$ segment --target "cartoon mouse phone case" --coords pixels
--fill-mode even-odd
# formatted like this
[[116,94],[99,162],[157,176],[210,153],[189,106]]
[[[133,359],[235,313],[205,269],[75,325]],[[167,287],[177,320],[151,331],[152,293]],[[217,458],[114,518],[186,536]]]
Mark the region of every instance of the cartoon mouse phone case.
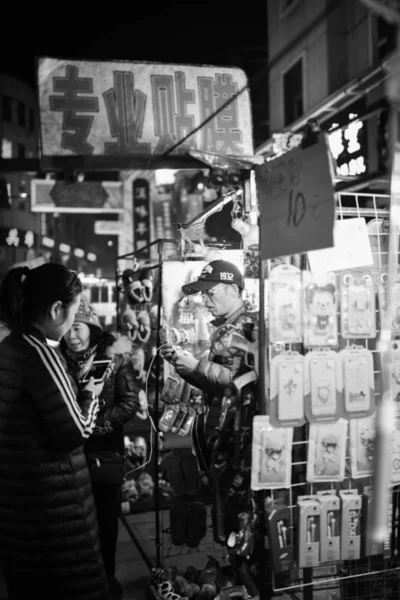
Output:
[[307,347],[329,347],[336,346],[338,342],[337,319],[337,298],[336,277],[335,273],[328,273],[325,275],[315,275],[308,271],[303,271],[303,315],[304,345]]
[[[397,280],[392,284],[393,301],[391,323],[391,328],[393,336],[400,336],[400,268],[397,274]],[[384,314],[386,309],[387,293],[387,283],[388,277],[387,273],[382,273],[379,280],[378,288],[379,306],[381,322],[384,322]]]
[[293,427],[303,425],[305,420],[304,415],[304,357],[297,352],[283,352],[273,357],[271,361],[270,384],[270,417],[272,425],[276,427]]
[[309,422],[335,421],[342,415],[343,387],[339,354],[332,350],[327,349],[325,350],[313,350],[306,354],[304,362],[305,384],[305,413]]
[[342,365],[344,396],[344,416],[349,419],[366,417],[371,415],[375,409],[374,388],[374,371],[373,356],[371,351],[361,346],[351,346],[340,351],[339,355],[341,359]]
[[270,331],[270,342],[275,343],[279,342],[286,343],[297,343],[302,342],[302,313],[301,309],[302,297],[302,293],[301,270],[292,265],[283,264],[275,267],[271,270],[269,281],[269,303],[270,317],[269,321]]
[[347,271],[342,273],[341,278],[341,336],[345,339],[372,338],[376,338],[376,307],[375,288],[371,272],[367,271]]

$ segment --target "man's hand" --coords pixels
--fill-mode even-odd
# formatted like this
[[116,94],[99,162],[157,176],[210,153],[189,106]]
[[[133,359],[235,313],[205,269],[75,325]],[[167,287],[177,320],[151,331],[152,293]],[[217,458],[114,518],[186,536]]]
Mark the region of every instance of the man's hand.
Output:
[[184,378],[185,375],[193,373],[197,367],[199,361],[189,353],[186,352],[181,354],[175,354],[172,364],[179,375]]
[[166,345],[160,351],[161,356],[166,360],[172,364],[175,368],[178,374],[184,378],[185,375],[192,373],[196,369],[198,364],[198,360],[186,351],[177,352],[174,347],[170,345]]
[[173,363],[174,356],[176,355],[176,351],[172,345],[168,344],[165,344],[160,350],[160,354],[162,358],[168,362]]

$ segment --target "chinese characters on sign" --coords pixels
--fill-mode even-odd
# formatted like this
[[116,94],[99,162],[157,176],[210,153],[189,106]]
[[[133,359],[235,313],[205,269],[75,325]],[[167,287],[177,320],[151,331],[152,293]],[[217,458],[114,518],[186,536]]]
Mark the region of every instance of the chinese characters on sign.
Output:
[[356,114],[350,113],[348,118],[352,120],[343,128],[339,128],[339,123],[334,123],[332,126],[333,131],[328,133],[328,139],[329,145],[332,155],[336,162],[336,174],[343,177],[354,176],[359,176],[365,174],[367,170],[366,146],[365,139],[366,134],[363,121],[358,119]]
[[256,182],[260,208],[260,253],[263,260],[329,247],[333,246],[333,233],[335,214],[335,203],[327,147],[324,137],[319,142],[305,149],[297,148],[256,168]]
[[[239,69],[233,68],[117,62],[109,63],[59,60],[44,58],[39,61],[39,90],[43,155],[141,155],[162,154],[183,140],[172,153],[186,153],[191,149],[234,155],[253,154],[251,111],[246,75]],[[186,138],[205,121],[204,126],[191,136]]]
[[[145,179],[136,179],[133,183],[133,230],[134,250],[136,251],[146,247],[150,244],[150,189],[149,182]],[[140,253],[140,258],[149,258],[149,248],[148,248]]]

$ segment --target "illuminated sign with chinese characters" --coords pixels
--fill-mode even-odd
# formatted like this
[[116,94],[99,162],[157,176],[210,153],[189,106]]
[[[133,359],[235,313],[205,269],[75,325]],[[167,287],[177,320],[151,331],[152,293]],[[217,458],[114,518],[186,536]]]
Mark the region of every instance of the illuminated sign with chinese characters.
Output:
[[331,153],[336,162],[336,174],[341,177],[348,177],[361,176],[367,172],[367,158],[365,145],[363,141],[365,134],[364,127],[364,122],[357,118],[358,114],[350,113],[349,116],[350,122],[344,128],[339,128],[338,123],[333,123],[328,134],[328,140]]
[[38,81],[43,155],[140,155],[163,154],[178,142],[185,139],[172,153],[186,153],[191,149],[235,155],[253,154],[252,120],[247,77],[242,70],[234,68],[146,63],[79,61],[42,58],[39,62]]

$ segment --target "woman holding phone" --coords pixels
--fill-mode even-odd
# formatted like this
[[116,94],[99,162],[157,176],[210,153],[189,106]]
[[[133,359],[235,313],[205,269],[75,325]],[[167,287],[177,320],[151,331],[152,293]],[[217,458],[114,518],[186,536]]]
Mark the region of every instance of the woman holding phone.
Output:
[[4,276],[0,289],[0,320],[10,331],[0,345],[0,567],[3,571],[9,600],[20,600],[35,593],[43,600],[106,600],[110,598],[100,552],[95,508],[84,450],[84,442],[93,430],[99,408],[98,394],[100,389],[92,380],[81,389],[77,398],[70,380],[54,347],[71,327],[78,309],[82,287],[77,274],[59,264],[46,264],[31,270],[26,267],[14,268]]
[[137,387],[132,361],[132,341],[126,336],[117,337],[103,331],[96,310],[86,301],[82,299],[73,324],[60,343],[60,349],[66,361],[67,367],[79,389],[94,372],[104,386],[99,398],[100,407],[95,426],[91,436],[86,442],[86,454],[91,473],[93,492],[96,504],[100,534],[100,545],[112,598],[122,598],[122,589],[115,577],[115,560],[117,543],[121,485],[124,479],[124,424],[131,420],[135,415],[144,420],[147,416],[147,402],[145,394]]

